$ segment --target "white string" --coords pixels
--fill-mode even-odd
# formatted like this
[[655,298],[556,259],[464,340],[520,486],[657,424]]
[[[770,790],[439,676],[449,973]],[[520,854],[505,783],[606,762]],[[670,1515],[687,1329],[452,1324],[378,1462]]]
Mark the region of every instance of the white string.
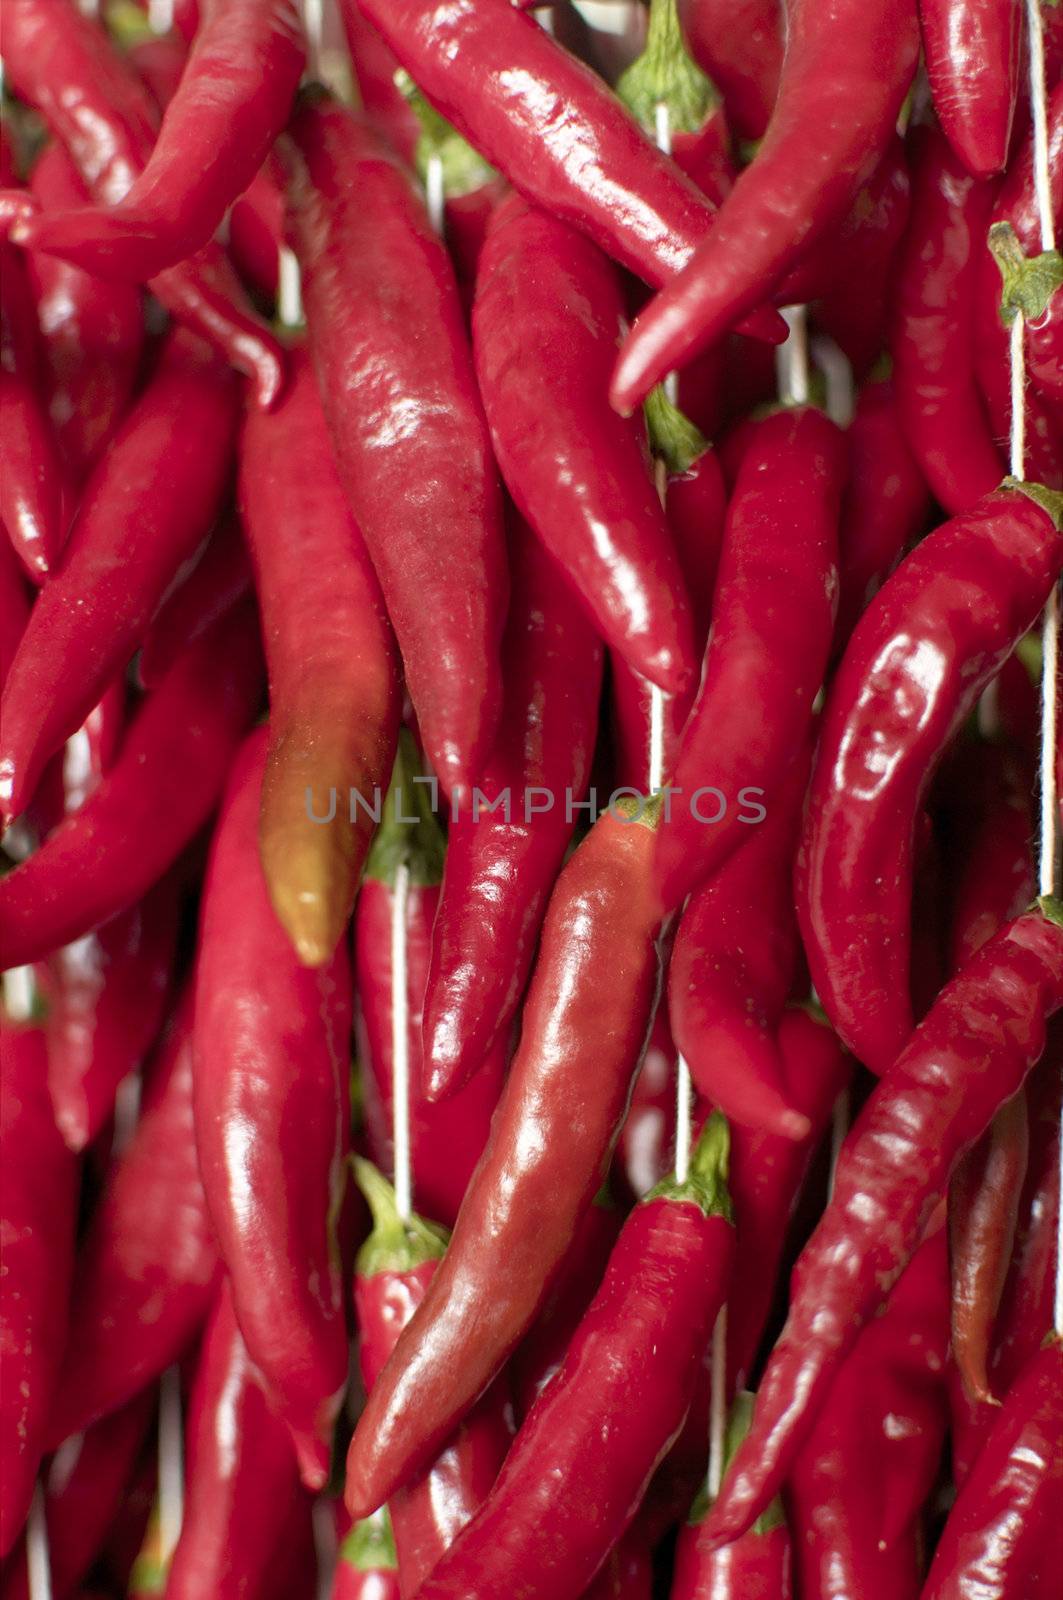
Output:
[[810,392],[810,365],[806,307],[799,305],[783,307],[781,313],[790,330],[788,339],[776,349],[776,372],[780,398],[797,405],[807,404]]
[[307,52],[308,66],[311,77],[321,79],[321,62],[324,21],[324,7],[323,0],[302,0],[301,10],[304,30],[307,41]]
[[10,1020],[14,1022],[28,1021],[32,1017],[36,994],[33,965],[25,965],[7,969],[2,975],[2,984],[3,1006]]
[[825,382],[825,409],[828,416],[839,428],[846,429],[852,424],[855,410],[855,390],[852,367],[844,353],[833,339],[823,335],[818,335],[811,340],[811,354],[815,365],[823,374]]
[[1011,417],[1010,440],[1010,471],[1012,476],[1020,480],[1024,479],[1025,455],[1024,344],[1024,318],[1020,309],[1016,314],[1010,330],[1010,397]]
[[147,17],[148,25],[152,32],[158,35],[168,34],[174,23],[174,0],[149,0],[147,11]]
[[51,1580],[50,1558],[46,1523],[44,1494],[39,1480],[34,1489],[26,1530],[26,1565],[29,1600],[52,1600],[53,1591]]
[[409,868],[403,861],[397,869],[392,903],[391,936],[392,1086],[392,1122],[394,1157],[394,1183],[397,1209],[401,1218],[408,1219],[412,1212],[412,1181],[410,1135],[410,1113],[409,1018],[407,964],[407,914],[409,883]]
[[439,155],[435,153],[428,157],[425,179],[427,211],[431,225],[437,234],[443,235],[445,220],[445,192],[443,163]]
[[180,1537],[184,1508],[184,1472],[182,1422],[182,1403],[179,1367],[175,1364],[164,1372],[160,1383],[158,1445],[158,1518],[160,1563],[165,1567],[171,1559]]
[[1046,79],[1043,25],[1040,7],[1041,0],[1027,0],[1027,10],[1030,62],[1030,91],[1033,134],[1034,178],[1041,236],[1041,248],[1044,253],[1055,249],[1055,238],[1048,149],[1048,124],[1046,104]]
[[719,1311],[713,1331],[711,1358],[711,1379],[709,1433],[709,1456],[707,1486],[710,1497],[715,1499],[719,1492],[723,1476],[727,1415],[726,1375],[727,1355],[727,1308],[725,1304]]
[[278,291],[277,304],[278,318],[283,327],[294,328],[300,327],[304,320],[301,292],[301,276],[298,258],[288,246],[282,244],[279,249],[278,264]]

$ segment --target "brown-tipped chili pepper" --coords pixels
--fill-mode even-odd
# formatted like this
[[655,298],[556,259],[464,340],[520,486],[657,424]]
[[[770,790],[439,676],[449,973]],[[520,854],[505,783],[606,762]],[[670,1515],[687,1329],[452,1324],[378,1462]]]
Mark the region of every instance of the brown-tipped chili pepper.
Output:
[[68,1331],[68,1303],[74,1246],[80,1168],[56,1128],[47,1091],[45,1034],[37,1022],[13,1022],[5,1016],[0,1027],[0,1161],[3,1171],[2,1223],[3,1249],[0,1306],[0,1349],[3,1353],[2,1416],[5,1458],[0,1491],[0,1557],[10,1553],[26,1518],[41,1457],[48,1442],[47,1425]]
[[372,1516],[352,1526],[347,1533],[339,1549],[337,1565],[330,1594],[331,1600],[401,1600],[398,1571],[398,1558],[387,1508],[383,1507]]
[[680,0],[680,18],[691,52],[722,93],[730,121],[741,138],[756,140],[765,134],[777,97],[783,54],[779,9],[772,0]]
[[[728,511],[713,603],[713,625],[698,696],[675,764],[671,816],[666,816],[659,835],[655,869],[664,902],[670,907],[719,867],[748,836],[749,817],[762,805],[771,811],[779,789],[807,739],[813,701],[821,685],[829,653],[837,593],[837,522],[846,473],[845,437],[820,411],[808,407],[778,412],[752,424]],[[751,726],[747,708],[755,702],[758,716]]]
[[695,676],[694,644],[683,580],[664,514],[648,470],[641,422],[627,422],[611,413],[606,400],[607,379],[624,310],[615,270],[593,245],[559,220],[513,196],[496,209],[481,259],[472,319],[477,370],[500,469],[521,512],[574,584],[603,637],[637,671],[671,693],[683,691]]
[[405,1045],[409,1075],[409,1106],[414,1197],[421,1212],[451,1227],[488,1138],[492,1116],[500,1094],[509,1041],[500,1037],[469,1084],[441,1103],[429,1102],[423,1089],[422,1021],[434,926],[439,908],[444,846],[441,830],[429,806],[428,781],[417,776],[416,754],[408,734],[403,734],[392,784],[370,854],[355,913],[354,938],[357,1001],[356,1036],[370,1150],[377,1164],[390,1173],[394,1157],[392,1138],[394,1057],[402,1022],[395,1009],[395,972],[405,958]]
[[477,1515],[444,1556],[420,1592],[422,1600],[456,1600],[473,1592],[482,1600],[509,1600],[518,1593],[528,1600],[578,1600],[631,1519],[655,1469],[682,1426],[713,1325],[728,1289],[735,1248],[726,1183],[728,1132],[724,1118],[713,1117],[692,1154],[688,1180],[666,1180],[634,1208],[615,1246],[602,1284],[575,1333],[562,1366],[536,1402],[513,1442],[496,1484]]
[[248,604],[223,619],[180,659],[132,722],[115,765],[78,813],[62,822],[35,853],[0,881],[0,952],[5,966],[37,960],[133,906],[163,875],[213,811],[234,752],[258,704],[262,683],[256,617]]
[[910,447],[936,499],[953,515],[970,507],[1001,480],[1003,465],[977,385],[974,364],[974,305],[993,197],[992,187],[969,176],[958,163],[941,131],[929,124],[915,129],[910,140],[913,173],[912,216],[897,268],[892,350],[894,390],[901,424]]
[[158,373],[131,412],[85,488],[60,568],[35,606],[11,669],[0,709],[0,804],[7,819],[20,813],[32,797],[45,760],[76,730],[106,687],[134,651],[174,574],[205,536],[219,508],[229,472],[237,418],[235,388],[198,341],[182,333],[169,342]]
[[796,871],[797,908],[813,983],[826,1012],[845,1043],[870,1070],[884,1072],[911,1034],[910,929],[914,836],[922,799],[940,754],[996,671],[1037,617],[1063,564],[1063,542],[1056,523],[1058,495],[1009,480],[1004,487],[936,530],[901,563],[858,624],[828,694]]
[[254,566],[270,680],[270,734],[259,831],[262,864],[271,902],[301,961],[315,967],[330,960],[349,919],[372,831],[372,797],[386,785],[393,762],[400,708],[399,665],[380,590],[363,540],[341,489],[312,369],[302,351],[294,356],[286,397],[273,413],[249,412],[241,446],[240,504]]
[[507,596],[501,501],[454,278],[444,247],[431,229],[410,178],[368,125],[337,104],[306,97],[290,127],[296,149],[290,192],[294,240],[301,263],[309,338],[342,481],[376,567],[404,662],[406,677],[428,756],[447,794],[464,790],[479,777],[496,730],[501,698],[498,656]]
[[353,1517],[369,1513],[433,1454],[505,1362],[542,1305],[585,1212],[602,1183],[647,1036],[658,984],[656,937],[659,913],[649,876],[656,808],[641,801],[604,813],[562,872],[551,898],[525,1008],[521,1041],[494,1118],[490,1142],[470,1185],[454,1239],[419,1311],[402,1336],[363,1413],[348,1456],[346,1498]]
[[328,1478],[332,1431],[346,1385],[348,1361],[338,1227],[346,1180],[351,979],[346,948],[341,945],[327,965],[313,970],[300,965],[270,904],[258,852],[258,823],[269,734],[263,727],[249,737],[233,766],[212,847],[201,912],[195,1007],[195,1108],[196,1140],[206,1199],[251,1359],[262,1374],[273,1407],[291,1432],[304,1483],[319,1490]]
[[963,171],[983,180],[1003,170],[1006,164],[1018,92],[1022,30],[1022,9],[1014,0],[919,0],[918,7],[924,55],[934,109]]
[[252,588],[252,566],[238,518],[226,515],[194,558],[191,570],[170,590],[155,615],[144,638],[137,660],[137,677],[143,689],[155,690],[183,653],[192,646]]
[[232,201],[247,187],[285,125],[305,62],[301,22],[296,0],[223,0],[208,7],[146,163],[117,205],[85,208],[41,217],[30,230],[32,246],[65,257],[88,270],[114,277],[144,281],[184,260],[209,242]]
[[78,1337],[68,1343],[58,1391],[49,1422],[47,1442],[51,1448],[124,1405],[186,1351],[198,1332],[211,1304],[218,1273],[218,1255],[206,1209],[195,1148],[192,1100],[192,994],[189,988],[180,1003],[149,1072],[140,1120],[129,1145],[113,1164],[77,1260],[70,1313]]
[[432,930],[432,955],[424,998],[424,1092],[438,1099],[460,1087],[508,1040],[531,967],[547,900],[572,834],[573,804],[583,801],[597,728],[602,651],[563,574],[524,524],[514,516],[510,539],[513,597],[502,654],[505,695],[499,738],[477,790],[483,801],[463,806],[449,827],[442,892]]
[[787,41],[778,98],[756,158],[739,179],[697,251],[640,316],[620,353],[611,384],[612,403],[622,412],[630,412],[666,374],[718,340],[767,295],[806,249],[839,222],[889,144],[918,59],[918,31],[909,0],[796,0],[789,12]]
[[1063,906],[1046,900],[1002,929],[945,989],[883,1081],[876,1086],[842,1148],[830,1202],[795,1267],[788,1320],[761,1380],[752,1431],[739,1452],[705,1528],[708,1542],[716,1547],[742,1534],[780,1486],[813,1425],[841,1363],[910,1260],[961,1156],[978,1138],[1001,1105],[1017,1091],[1044,1046],[1046,1019],[1063,1004]]

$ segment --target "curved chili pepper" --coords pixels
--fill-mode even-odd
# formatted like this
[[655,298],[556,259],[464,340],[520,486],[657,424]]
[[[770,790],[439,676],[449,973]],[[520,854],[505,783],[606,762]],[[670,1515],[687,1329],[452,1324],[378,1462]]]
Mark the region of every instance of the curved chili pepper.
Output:
[[259,1369],[276,1412],[291,1431],[304,1483],[319,1490],[328,1478],[332,1430],[346,1386],[348,1359],[337,1226],[346,1180],[351,983],[346,950],[341,947],[324,968],[309,970],[298,962],[270,905],[256,841],[269,734],[264,727],[249,737],[233,766],[212,847],[202,905],[196,985],[195,1054],[196,1141],[206,1200],[251,1358]]
[[182,76],[188,57],[187,43],[175,26],[168,34],[152,34],[150,30],[132,40],[127,49],[128,58],[145,84],[158,111],[162,113],[172,100]]
[[282,159],[275,148],[230,210],[228,226],[228,246],[230,255],[240,273],[256,293],[271,301],[276,299],[279,286],[279,253],[284,244],[285,202],[285,177]]
[[383,1507],[371,1517],[351,1526],[340,1548],[337,1567],[330,1592],[331,1600],[401,1600],[398,1572],[398,1562],[387,1508]]
[[290,191],[294,235],[301,262],[309,338],[342,480],[373,560],[403,656],[408,684],[429,758],[447,793],[464,791],[478,778],[496,729],[501,699],[497,660],[507,598],[501,503],[452,269],[405,172],[369,127],[337,104],[308,98],[299,106],[290,129],[297,151]]
[[483,807],[464,806],[449,827],[442,892],[432,929],[432,954],[424,997],[425,1092],[435,1100],[462,1086],[508,1039],[532,963],[546,903],[572,833],[572,804],[583,801],[597,728],[602,650],[564,577],[528,529],[514,517],[510,539],[513,599],[503,645],[505,694],[499,739],[478,785]]
[[[691,888],[714,872],[746,837],[749,804],[770,807],[807,738],[813,699],[820,688],[829,653],[837,590],[837,523],[846,470],[844,436],[820,411],[810,407],[776,413],[753,424],[729,506],[713,604],[713,627],[699,691],[675,765],[671,818],[666,816],[658,840],[655,871],[665,905],[674,907]],[[748,710],[754,702],[759,711],[751,727]]]
[[0,881],[0,948],[5,966],[39,959],[130,908],[159,880],[209,816],[218,799],[232,756],[257,706],[262,684],[256,618],[248,605],[223,618],[177,663],[154,694],[148,696],[126,735],[117,762],[79,812],[62,822],[35,853]]
[[604,813],[561,873],[551,898],[524,1012],[521,1040],[495,1115],[489,1145],[467,1191],[455,1237],[424,1301],[373,1390],[348,1452],[346,1498],[353,1517],[367,1514],[432,1455],[502,1366],[540,1308],[571,1243],[580,1218],[600,1188],[646,1039],[658,984],[657,928],[659,912],[649,879],[655,807],[642,801]]
[[742,139],[760,139],[766,131],[777,97],[783,54],[779,11],[773,0],[738,0],[737,4],[719,0],[680,0],[680,18],[690,50],[723,95],[729,119]]
[[919,0],[918,8],[924,54],[934,108],[944,132],[962,167],[976,178],[988,178],[1001,171],[1006,163],[1018,92],[1022,25],[1021,8],[1010,0]]
[[606,404],[607,377],[624,311],[614,268],[588,241],[546,212],[535,210],[515,195],[496,208],[483,251],[472,315],[477,372],[500,469],[520,510],[573,583],[603,636],[634,669],[670,693],[681,692],[695,677],[694,646],[683,581],[664,515],[646,465],[640,425],[616,418]]
[[634,1208],[614,1248],[603,1283],[575,1333],[563,1363],[519,1430],[495,1485],[480,1511],[443,1557],[420,1592],[421,1600],[456,1600],[473,1592],[482,1600],[508,1600],[516,1593],[553,1600],[578,1600],[629,1522],[656,1467],[681,1427],[717,1313],[727,1294],[735,1245],[726,1185],[727,1124],[716,1116],[700,1137],[686,1181],[666,1180]]
[[397,655],[368,553],[340,485],[309,360],[301,352],[293,357],[291,383],[276,412],[248,414],[241,446],[240,504],[255,570],[270,679],[270,735],[259,834],[263,870],[274,909],[303,964],[319,967],[330,960],[349,919],[372,831],[371,799],[387,782],[393,761],[400,709]]
[[359,0],[338,0],[338,9],[358,93],[358,102],[370,121],[411,165],[421,130],[417,116],[397,77],[400,70],[398,59],[365,13]]
[[976,1141],[1000,1106],[1017,1091],[1043,1048],[1046,1019],[1063,1004],[1063,907],[1045,900],[1001,930],[946,988],[862,1110],[841,1152],[830,1202],[795,1267],[788,1320],[761,1380],[752,1431],[739,1451],[705,1528],[709,1545],[716,1547],[742,1534],[779,1487],[814,1424],[840,1364],[912,1256],[962,1154]]
[[905,559],[858,623],[828,696],[796,870],[797,909],[814,987],[838,1033],[858,1058],[874,1072],[884,1072],[912,1032],[909,957],[913,845],[916,817],[936,760],[984,687],[1038,615],[1063,564],[1063,541],[1053,520],[1054,495],[1009,479],[1006,486],[936,530]]
[[618,358],[611,385],[612,404],[628,413],[668,373],[720,338],[769,293],[795,261],[843,217],[858,189],[876,166],[890,140],[918,58],[918,35],[913,9],[906,0],[796,0],[789,13],[786,51],[778,97],[759,152],[722,205],[715,223],[685,265],[639,317]]
[[1032,774],[1027,759],[1007,744],[978,744],[947,758],[947,770],[943,772],[945,837],[951,906],[948,942],[948,970],[957,972],[997,929],[1028,905],[1035,892],[1031,803]]
[[142,688],[154,691],[183,654],[200,640],[205,632],[234,607],[252,586],[252,568],[240,524],[235,516],[225,516],[196,555],[191,569],[168,593],[151,622],[137,658],[137,677]]

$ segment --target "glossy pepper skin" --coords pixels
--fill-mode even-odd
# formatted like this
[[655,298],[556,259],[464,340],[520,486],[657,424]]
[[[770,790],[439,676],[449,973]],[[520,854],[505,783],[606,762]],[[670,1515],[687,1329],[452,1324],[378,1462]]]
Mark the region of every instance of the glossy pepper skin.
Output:
[[682,1425],[717,1313],[727,1294],[735,1239],[726,1188],[727,1126],[720,1117],[701,1135],[686,1183],[667,1180],[635,1206],[614,1248],[601,1286],[576,1331],[560,1369],[537,1400],[516,1437],[495,1486],[478,1514],[447,1552],[421,1590],[422,1600],[454,1600],[474,1592],[483,1600],[578,1600],[633,1516],[652,1474]]
[[277,1414],[290,1429],[304,1482],[318,1490],[328,1477],[332,1430],[346,1384],[348,1360],[338,1226],[346,1180],[351,979],[346,949],[341,946],[326,967],[310,969],[300,965],[270,905],[259,857],[257,835],[268,735],[264,727],[250,736],[234,762],[211,851],[201,912],[196,988],[195,1047],[195,1109],[196,1141],[208,1209],[231,1282],[237,1317]]
[[670,693],[683,691],[695,673],[694,641],[684,583],[663,510],[648,471],[642,425],[617,418],[606,404],[608,373],[625,312],[615,271],[594,245],[558,219],[512,195],[495,210],[480,262],[473,313],[473,332],[477,372],[500,469],[520,511],[574,585],[603,637],[631,667]]
[[263,682],[254,609],[246,606],[225,617],[179,660],[154,693],[148,696],[132,722],[115,765],[78,812],[64,820],[33,855],[0,881],[0,946],[6,966],[37,960],[131,907],[160,879],[213,811],[236,748],[258,704]]
[[0,691],[5,681],[30,612],[30,595],[20,564],[10,543],[6,538],[0,538]]
[[665,375],[720,338],[766,296],[806,249],[840,220],[887,147],[916,66],[919,45],[914,9],[904,0],[795,0],[788,13],[788,36],[777,101],[756,158],[738,180],[694,256],[639,317],[618,358],[611,385],[612,404],[628,413]]
[[446,793],[464,790],[478,778],[496,731],[501,699],[498,659],[507,595],[501,500],[452,268],[405,170],[367,124],[337,104],[307,95],[289,127],[295,148],[289,198],[292,239],[301,264],[309,340],[342,481],[380,579],[427,753]]
[[301,22],[296,0],[217,0],[207,8],[146,163],[117,205],[71,212],[41,219],[31,229],[32,244],[105,276],[142,282],[188,258],[211,240],[229,205],[249,185],[286,122],[305,62]]
[[337,1566],[330,1595],[332,1600],[401,1600],[395,1543],[386,1508],[382,1508],[379,1512],[350,1528],[340,1547]]
[[777,97],[783,54],[779,10],[772,0],[739,0],[731,5],[724,0],[681,0],[679,11],[685,37],[693,55],[722,93],[729,120],[741,138],[759,140],[766,131]]
[[1003,928],[944,990],[884,1080],[873,1091],[842,1148],[830,1202],[795,1267],[788,1320],[761,1380],[752,1430],[739,1451],[706,1527],[707,1542],[717,1547],[745,1530],[778,1488],[814,1424],[839,1365],[912,1256],[962,1154],[977,1140],[1001,1104],[1016,1092],[1043,1049],[1046,1019],[1063,1004],[1063,922],[1056,902],[1043,902]]
[[[713,625],[697,700],[685,730],[673,774],[674,798],[658,837],[654,874],[668,908],[714,872],[749,835],[743,795],[772,811],[781,785],[807,740],[814,698],[821,685],[829,654],[837,596],[837,522],[846,472],[845,437],[819,410],[807,407],[777,413],[752,424],[729,505],[713,600]],[[747,708],[755,702],[759,711],[752,727]]]
[[1022,8],[1013,0],[919,0],[918,7],[924,54],[934,108],[942,128],[963,168],[975,178],[986,179],[1001,171],[1006,164],[1019,83]]
[[33,795],[45,760],[82,722],[105,687],[132,655],[171,579],[206,534],[219,508],[228,477],[237,419],[235,386],[198,341],[179,333],[168,346],[159,369],[85,487],[61,565],[33,611],[11,669],[0,709],[0,802],[7,820],[21,812]]
[[154,617],[141,645],[137,665],[137,677],[142,688],[153,691],[185,650],[193,645],[252,588],[252,569],[245,539],[237,517],[224,517],[197,554],[190,571],[168,593]]
[[657,928],[659,913],[649,878],[653,812],[644,802],[640,811],[605,812],[563,870],[551,898],[525,1008],[521,1041],[494,1118],[490,1141],[470,1184],[451,1246],[416,1317],[405,1330],[363,1413],[348,1455],[346,1499],[353,1516],[367,1514],[432,1455],[501,1367],[540,1309],[583,1215],[601,1185],[647,1037],[658,981]]
[[1050,513],[1021,489],[1004,487],[936,530],[904,560],[858,623],[828,695],[796,869],[797,908],[813,985],[838,1033],[858,1058],[874,1072],[884,1072],[911,1033],[910,920],[915,824],[923,796],[939,756],[985,686],[1038,615],[1063,564],[1063,542]]
[[[241,442],[240,504],[254,566],[270,677],[270,736],[259,829],[262,865],[274,909],[303,964],[320,967],[329,961],[349,920],[372,829],[371,798],[386,786],[393,762],[400,707],[399,665],[378,582],[341,487],[312,370],[303,351],[292,356],[292,375],[285,398],[273,413],[248,413]],[[368,804],[350,807],[353,790]]]
[[4,1269],[0,1302],[0,1344],[4,1373],[1,1410],[5,1460],[0,1493],[0,1555],[7,1556],[20,1533],[29,1508],[38,1467],[47,1442],[47,1423],[67,1339],[69,1298],[79,1184],[79,1165],[64,1145],[53,1119],[46,1083],[44,1031],[34,1022],[15,1022],[5,1017],[0,1028],[0,1108],[0,1163],[4,1173],[2,1207]]
[[[597,728],[602,649],[565,578],[523,522],[514,517],[511,525],[512,601],[502,652],[505,693],[499,738],[478,787],[485,800],[475,817],[471,803],[449,825],[442,892],[432,929],[432,953],[424,999],[424,1090],[435,1099],[454,1091],[474,1075],[509,1036],[528,977],[547,901],[572,833],[565,796],[581,801],[586,789]],[[501,803],[498,813],[485,807]]]

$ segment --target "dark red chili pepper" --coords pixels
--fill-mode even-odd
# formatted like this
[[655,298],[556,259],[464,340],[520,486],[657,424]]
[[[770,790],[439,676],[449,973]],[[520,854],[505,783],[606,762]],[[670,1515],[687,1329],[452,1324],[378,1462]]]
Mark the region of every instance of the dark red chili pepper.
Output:
[[359,0],[338,0],[338,8],[357,87],[359,103],[370,121],[411,165],[421,131],[416,113],[395,78],[400,66],[397,58],[365,13]]
[[839,222],[889,144],[918,59],[918,32],[909,0],[796,0],[788,15],[788,34],[778,98],[760,150],[725,201],[714,224],[685,265],[640,316],[622,349],[612,378],[611,399],[618,410],[628,413],[666,374],[718,340],[771,291],[800,255]]
[[589,1588],[585,1590],[583,1600],[652,1600],[653,1588],[653,1564],[651,1551],[635,1530],[625,1536],[610,1554]]
[[133,906],[163,875],[213,811],[236,747],[258,703],[262,682],[256,617],[251,606],[243,606],[219,622],[178,661],[132,722],[114,767],[77,814],[64,820],[33,855],[0,881],[0,944],[6,966],[37,960]]
[[179,84],[188,58],[187,43],[176,28],[165,34],[154,34],[148,31],[130,43],[127,50],[128,58],[145,84],[158,111],[162,113],[170,103]]
[[498,1371],[533,1321],[570,1246],[581,1216],[601,1186],[649,1029],[658,981],[656,938],[659,913],[649,877],[655,809],[644,801],[632,807],[621,803],[603,815],[563,870],[552,895],[524,1013],[522,1036],[492,1126],[491,1140],[469,1187],[453,1241],[420,1310],[402,1336],[364,1411],[348,1455],[346,1497],[353,1516],[366,1515],[433,1454]]
[[514,516],[510,538],[513,600],[503,646],[504,700],[499,739],[477,788],[483,804],[464,806],[449,827],[442,892],[432,930],[432,956],[424,998],[425,1093],[440,1099],[462,1085],[508,1040],[531,966],[546,903],[572,833],[573,805],[583,801],[597,728],[602,650],[562,573],[524,524]]
[[191,570],[169,591],[150,624],[137,659],[137,677],[143,689],[154,690],[187,649],[191,647],[253,587],[251,563],[239,521],[235,516],[225,516],[193,559]]
[[337,1229],[346,1181],[351,980],[346,949],[341,945],[327,965],[313,970],[300,965],[271,907],[259,857],[258,824],[269,734],[264,727],[250,736],[233,766],[211,852],[202,904],[196,984],[195,1049],[196,1142],[207,1203],[252,1361],[261,1373],[275,1411],[291,1431],[303,1481],[318,1490],[328,1478],[332,1431],[346,1387],[348,1357]]
[[841,1152],[830,1202],[795,1267],[789,1317],[761,1380],[752,1430],[738,1454],[706,1526],[707,1540],[715,1547],[741,1535],[779,1487],[812,1428],[840,1364],[912,1256],[962,1154],[975,1142],[1004,1101],[1016,1093],[1043,1048],[1046,1018],[1063,1004],[1063,907],[1045,900],[1001,930],[946,988],[862,1110]]
[[373,559],[403,657],[408,684],[429,758],[447,793],[465,790],[478,778],[496,730],[501,696],[498,656],[507,590],[501,502],[453,274],[443,246],[431,229],[409,177],[369,127],[337,103],[306,97],[290,126],[296,149],[290,199],[310,340],[342,481]]
[[399,663],[376,576],[339,481],[313,373],[303,351],[293,356],[292,378],[285,398],[274,413],[249,412],[241,445],[240,505],[256,575],[270,681],[270,736],[259,831],[262,864],[271,902],[301,961],[314,967],[329,961],[348,923],[372,832],[372,799],[387,783],[393,762],[400,710]]
[[655,1469],[683,1424],[705,1349],[729,1283],[735,1243],[726,1184],[728,1134],[725,1119],[714,1117],[698,1141],[686,1181],[666,1180],[634,1208],[614,1248],[603,1283],[575,1333],[562,1366],[536,1402],[516,1437],[496,1483],[480,1511],[443,1557],[420,1592],[422,1600],[456,1600],[473,1592],[482,1600],[508,1600],[515,1594],[552,1600],[578,1600],[631,1519]]
[[[846,471],[844,436],[819,410],[807,407],[779,412],[753,424],[729,506],[713,602],[713,626],[697,700],[686,729],[675,767],[671,817],[666,816],[658,839],[656,874],[666,906],[675,906],[690,889],[714,872],[747,836],[749,813],[762,803],[769,809],[808,736],[813,700],[821,685],[829,653],[837,593],[837,524]],[[747,710],[755,701],[759,714],[752,725]]]
[[390,1521],[386,1506],[369,1518],[352,1526],[344,1539],[339,1551],[338,1562],[330,1594],[331,1600],[401,1600],[398,1572],[398,1563]]
[[940,754],[1004,659],[1036,619],[1063,564],[1063,544],[1051,508],[1057,497],[1032,485],[1006,486],[936,530],[901,563],[858,624],[828,694],[796,873],[797,907],[813,985],[840,1037],[870,1070],[884,1072],[912,1032],[909,955],[914,829],[924,793]]
[[737,133],[746,139],[760,139],[766,131],[777,97],[783,54],[779,11],[773,0],[739,0],[731,5],[717,0],[680,0],[680,18],[691,52],[723,94],[729,118]]
[[229,215],[229,252],[240,273],[256,293],[270,300],[276,300],[279,286],[279,251],[284,247],[285,181],[283,163],[278,151],[273,151],[239,198],[234,202]]
[[0,691],[5,682],[30,613],[31,606],[29,593],[23,577],[21,568],[9,539],[0,537]]
[[948,964],[950,972],[957,972],[998,928],[1028,905],[1035,892],[1031,806],[1032,774],[1027,758],[1008,743],[986,744],[979,741],[949,754],[942,774],[943,832],[947,856],[950,909]]
[[963,169],[976,178],[988,178],[1001,171],[1006,163],[1018,93],[1022,28],[1022,8],[1011,0],[919,0],[918,8],[924,54],[934,108],[944,132]]

